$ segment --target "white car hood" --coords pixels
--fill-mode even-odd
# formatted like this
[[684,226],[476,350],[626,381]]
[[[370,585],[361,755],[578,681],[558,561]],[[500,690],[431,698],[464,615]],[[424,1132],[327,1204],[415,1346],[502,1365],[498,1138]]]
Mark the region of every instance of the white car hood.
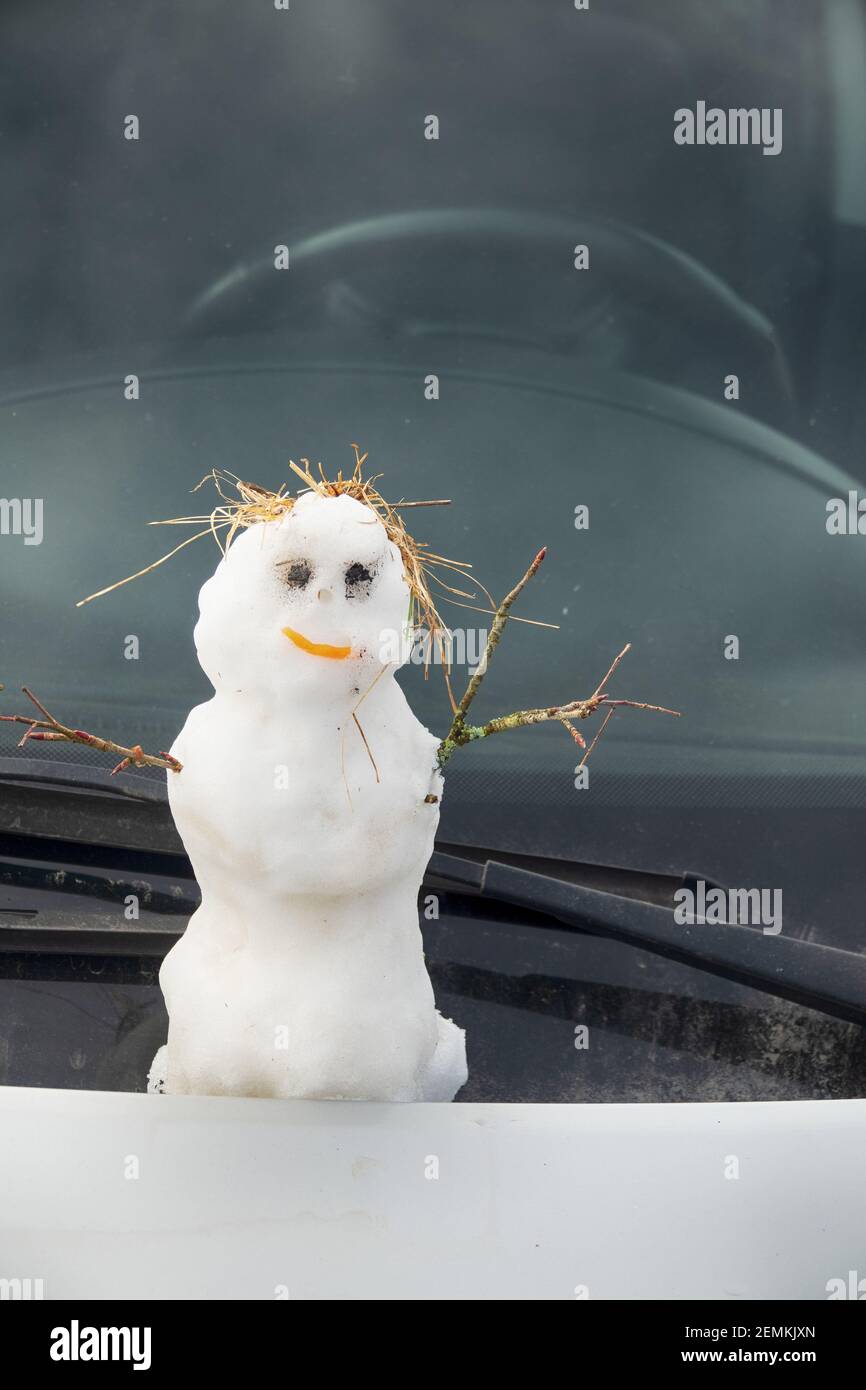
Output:
[[40,1280],[44,1298],[141,1299],[827,1299],[830,1282],[866,1274],[866,1198],[862,1176],[866,1142],[866,1100],[737,1104],[451,1105],[289,1102],[2,1088],[0,1092],[0,1278]]

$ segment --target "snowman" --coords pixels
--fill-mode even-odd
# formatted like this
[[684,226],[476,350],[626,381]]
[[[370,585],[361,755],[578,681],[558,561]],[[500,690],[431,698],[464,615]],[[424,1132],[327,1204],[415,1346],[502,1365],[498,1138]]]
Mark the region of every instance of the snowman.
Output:
[[[40,716],[1,715],[28,728],[21,742],[59,739],[122,756],[114,772],[133,766],[166,768],[170,808],[201,888],[201,904],[162,966],[160,980],[169,1016],[168,1040],[153,1060],[147,1089],[160,1093],[449,1102],[468,1079],[464,1033],[437,1012],[423,954],[416,901],[438,825],[443,766],[458,748],[508,730],[556,721],[583,751],[582,768],[617,709],[627,707],[679,717],[674,709],[607,695],[607,686],[631,646],[624,646],[590,696],[468,723],[468,712],[517,598],[545,558],[542,548],[518,583],[494,609],[481,665],[474,671],[441,742],[417,722],[393,676],[408,656],[415,616],[443,655],[443,628],[429,584],[467,600],[492,599],[465,563],[436,555],[406,532],[400,509],[441,503],[387,503],[361,471],[366,458],[355,444],[355,472],[331,481],[289,462],[306,487],[298,496],[267,490],[216,470],[210,474],[222,501],[208,516],[183,517],[156,524],[207,525],[153,564],[79,601],[79,606],[145,574],[202,536],[227,531],[220,564],[201,590],[194,646],[215,695],[191,711],[170,753],[156,756],[60,723],[26,686],[22,688]],[[598,713],[604,717],[588,748],[576,725]]]
[[417,721],[395,679],[395,634],[404,630],[411,597],[402,556],[376,512],[356,497],[310,490],[278,517],[249,525],[236,538],[201,591],[194,640],[199,661],[214,688],[213,698],[193,709],[170,752],[184,770],[168,777],[170,808],[201,889],[201,904],[162,966],[160,980],[170,1020],[167,1043],[154,1058],[148,1089],[163,1092],[402,1101],[450,1101],[467,1079],[464,1033],[437,1012],[424,958],[417,908],[418,890],[434,844],[442,786],[437,760],[438,740]]

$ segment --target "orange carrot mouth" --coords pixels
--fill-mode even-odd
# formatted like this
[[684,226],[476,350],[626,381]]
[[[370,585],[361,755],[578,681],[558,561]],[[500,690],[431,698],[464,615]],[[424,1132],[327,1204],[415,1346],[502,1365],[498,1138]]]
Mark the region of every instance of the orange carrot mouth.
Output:
[[313,655],[334,660],[344,660],[351,654],[351,646],[337,646],[324,643],[316,643],[311,641],[302,634],[289,627],[285,627],[281,630],[292,642],[297,647]]

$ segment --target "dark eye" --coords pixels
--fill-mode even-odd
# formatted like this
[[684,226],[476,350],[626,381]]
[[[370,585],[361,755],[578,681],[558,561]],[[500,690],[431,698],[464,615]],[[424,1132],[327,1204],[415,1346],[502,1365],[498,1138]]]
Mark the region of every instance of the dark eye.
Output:
[[363,563],[355,562],[347,567],[345,574],[346,594],[348,598],[365,596],[369,591],[373,576],[370,570]]
[[283,579],[287,586],[294,589],[303,589],[308,583],[312,574],[312,567],[306,560],[283,562]]

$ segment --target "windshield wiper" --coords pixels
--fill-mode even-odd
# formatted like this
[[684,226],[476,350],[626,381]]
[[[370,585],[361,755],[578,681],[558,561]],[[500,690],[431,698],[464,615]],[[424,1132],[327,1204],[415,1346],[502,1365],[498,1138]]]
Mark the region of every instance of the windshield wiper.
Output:
[[[746,925],[705,923],[690,925],[676,923],[670,902],[674,889],[696,882],[696,875],[669,876],[542,862],[541,869],[505,860],[522,856],[476,857],[437,850],[433,853],[425,877],[451,889],[541,915],[583,934],[607,937],[858,1025],[866,1024],[866,956],[787,935],[769,935]],[[112,813],[113,834],[94,824],[81,803],[59,826],[57,805],[45,808],[41,824],[38,807],[31,811],[33,834],[64,836],[79,844],[88,837],[103,846],[114,842],[128,852],[183,852],[170,817],[164,782],[139,780],[120,786],[105,769],[18,759],[0,765],[0,783],[48,783],[71,791],[104,791],[127,803],[129,813]],[[573,879],[589,871],[594,878],[626,891],[601,891]]]
[[3,756],[0,760],[0,784],[15,785],[40,785],[56,787],[73,792],[79,790],[119,798],[157,802],[166,802],[165,780],[133,774],[112,774],[109,768],[62,762],[58,760],[42,758],[38,759]]
[[[641,898],[600,891],[567,880],[568,866],[563,865],[563,878],[553,870],[542,872],[494,859],[476,860],[438,851],[432,857],[427,874],[448,887],[549,916],[564,926],[588,935],[608,937],[849,1022],[866,1024],[866,956],[789,936],[769,935],[746,925],[709,923],[679,924],[672,909]],[[695,875],[683,875],[682,886],[696,883]]]

